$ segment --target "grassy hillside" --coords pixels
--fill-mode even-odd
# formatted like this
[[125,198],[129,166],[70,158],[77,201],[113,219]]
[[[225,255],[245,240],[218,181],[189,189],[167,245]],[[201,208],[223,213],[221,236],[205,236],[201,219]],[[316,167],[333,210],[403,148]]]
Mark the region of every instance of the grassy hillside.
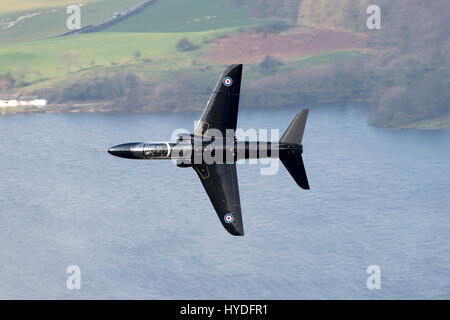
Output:
[[[79,34],[56,38],[52,37],[67,32],[65,7],[71,2],[63,0],[36,0],[24,1],[0,0],[0,93],[33,93],[65,106],[84,104],[89,111],[101,106],[102,110],[121,110],[147,112],[158,110],[199,110],[198,99],[207,99],[213,83],[225,64],[244,63],[246,96],[242,103],[247,106],[269,107],[299,104],[363,102],[373,102],[370,122],[379,126],[414,127],[448,127],[449,97],[447,88],[450,80],[448,64],[448,43],[444,41],[448,33],[448,23],[444,13],[450,8],[443,2],[424,3],[419,0],[381,1],[383,30],[369,32],[365,27],[367,0],[159,0],[141,11],[97,33]],[[82,9],[82,26],[100,23],[141,0],[85,0]],[[52,113],[59,107],[52,105]]]
[[[261,22],[249,17],[245,9],[231,10],[222,0],[172,0],[158,1],[140,12],[100,33],[81,34],[60,38],[52,38],[67,31],[65,24],[67,17],[65,6],[71,2],[63,0],[46,1],[42,0],[34,0],[18,5],[13,4],[11,0],[5,0],[15,10],[0,9],[0,22],[9,22],[30,13],[39,13],[0,33],[0,74],[9,73],[31,83],[40,81],[39,86],[45,86],[45,82],[72,77],[76,73],[128,69],[143,74],[151,68],[162,76],[173,70],[189,69],[193,59],[199,60],[199,55],[209,48],[205,42],[209,41],[220,35],[234,33],[238,27],[247,27]],[[82,9],[82,26],[97,23],[109,18],[113,12],[121,11],[141,1],[138,0],[90,0],[84,2]],[[176,50],[176,43],[182,38],[187,38],[201,47],[194,53],[181,53]],[[66,52],[72,52],[74,56],[70,68],[65,58]],[[151,59],[153,64],[142,63]],[[140,59],[134,57],[137,51]],[[35,88],[31,86],[28,90]]]
[[139,13],[112,26],[104,31],[117,32],[194,32],[242,26],[256,25],[257,21],[250,17],[246,9],[231,10],[227,5],[226,1],[220,0],[166,0],[159,1],[147,7]]
[[[15,79],[19,78],[29,85],[20,90],[30,91],[41,88],[82,75],[123,71],[136,73],[143,79],[152,78],[153,82],[160,83],[169,80],[174,73],[201,70],[205,67],[210,72],[218,72],[223,62],[204,57],[217,45],[212,40],[220,36],[235,34],[235,42],[240,38],[237,29],[270,22],[271,20],[257,20],[250,18],[246,8],[230,9],[224,0],[172,0],[158,1],[136,14],[99,33],[81,34],[58,38],[50,38],[32,41],[24,41],[28,39],[43,38],[53,34],[65,32],[65,20],[67,16],[64,9],[69,2],[65,1],[46,1],[36,0],[27,2],[27,5],[15,6],[16,12],[7,14],[19,15],[25,12],[40,12],[41,15],[33,17],[2,33],[0,41],[12,41],[17,43],[0,46],[0,74],[10,73]],[[309,54],[301,52],[288,58],[280,71],[321,66],[352,58],[356,51],[338,51],[329,53]],[[137,0],[98,0],[86,2],[82,9],[82,19],[83,25],[94,23],[110,17],[111,12],[120,11],[138,2]],[[176,49],[176,43],[182,38],[187,38],[200,48],[191,52],[181,52]],[[259,70],[252,74],[251,78],[257,79],[263,76]],[[262,44],[242,43],[243,47]],[[263,39],[259,36],[254,39],[259,42]],[[271,52],[268,46],[266,55]],[[275,41],[271,46],[277,46]]]
[[[74,35],[69,37],[57,38],[5,46],[0,46],[0,74],[9,73],[16,77],[20,74],[25,72],[25,81],[30,82],[49,79],[48,81],[57,79],[61,80],[78,74],[121,71],[137,72],[144,78],[151,76],[161,77],[156,82],[166,80],[169,73],[191,68],[194,59],[199,60],[199,56],[208,48],[202,43],[232,30],[226,29],[193,33],[114,33],[110,32]],[[187,38],[192,42],[200,46],[195,52],[180,53],[176,48],[176,43],[182,38]],[[67,52],[74,53],[74,58],[70,67],[64,57]],[[139,51],[139,59],[134,55]],[[38,83],[39,87],[47,84],[43,83]],[[31,86],[29,90],[35,88]]]
[[[52,8],[62,7],[74,4],[73,0],[29,0],[25,1],[9,0],[0,0],[0,14],[4,14],[16,12],[23,12],[32,10],[36,10]],[[83,3],[98,1],[99,0],[85,0]]]
[[[66,21],[69,16],[66,12],[66,7],[75,2],[66,0],[54,0],[48,1],[40,0],[22,1],[0,0],[0,45],[36,40],[56,36],[71,31],[66,28]],[[114,12],[119,12],[139,2],[139,0],[84,0],[81,9],[81,26],[83,27],[91,24],[95,24],[111,17]]]
[[[172,104],[172,109],[183,110],[186,104],[178,105],[170,98],[175,91],[191,101],[189,108],[195,108],[196,95],[208,93],[208,88],[226,64],[231,63],[228,58],[237,59],[236,63],[246,62],[246,84],[249,88],[256,82],[275,73],[292,77],[292,71],[327,66],[350,60],[364,53],[353,36],[340,33],[315,32],[273,24],[273,19],[251,19],[247,8],[239,7],[232,9],[223,0],[167,0],[156,2],[134,15],[100,32],[45,39],[48,35],[64,32],[66,15],[63,6],[55,12],[44,6],[42,1],[29,2],[27,9],[31,12],[40,11],[41,15],[29,19],[2,35],[2,40],[12,43],[0,46],[0,74],[11,74],[15,81],[15,91],[48,96],[61,103],[66,99],[77,99],[72,93],[75,89],[83,99],[103,99],[98,95],[84,92],[94,87],[101,91],[104,86],[127,92],[123,102],[132,108],[134,102],[125,101],[129,98],[141,100],[139,110],[164,110],[164,104]],[[87,2],[82,8],[83,24],[97,23],[110,17],[110,13],[122,10],[138,1],[99,0]],[[185,51],[177,48],[177,43],[184,37],[197,47],[194,51]],[[266,56],[275,56],[275,66],[261,65]],[[289,45],[288,55],[279,55],[284,45]],[[183,76],[194,80],[188,88],[184,84]],[[128,81],[138,82],[136,91],[128,85]],[[50,3],[54,6],[68,4],[62,1]],[[43,8],[54,16],[43,15]],[[20,30],[30,30],[30,34],[26,36]],[[153,105],[147,106],[142,101],[152,101]],[[20,16],[25,11],[11,13]],[[104,93],[102,97],[110,97],[110,93]],[[254,58],[245,52],[254,52]],[[39,39],[30,42],[26,39]],[[324,47],[324,39],[328,39]]]
[[[242,33],[244,41],[239,41],[242,34],[236,31],[270,23],[271,19],[258,20],[250,17],[247,8],[241,7],[231,9],[226,1],[218,0],[170,0],[158,1],[132,16],[99,33],[81,34],[58,38],[48,37],[66,32],[65,22],[67,18],[64,7],[71,2],[63,0],[34,0],[16,4],[9,0],[5,0],[11,9],[1,8],[0,13],[1,21],[13,21],[24,14],[39,13],[0,33],[0,43],[9,45],[0,45],[0,74],[9,74],[29,85],[20,89],[30,91],[83,75],[124,71],[136,73],[143,79],[153,78],[153,82],[161,83],[170,79],[171,75],[180,71],[187,72],[205,69],[216,73],[227,60],[211,59],[222,46],[236,52],[233,46],[253,48],[264,46],[265,32],[274,32],[273,29],[264,29],[253,36],[247,33]],[[327,65],[349,59],[359,52],[351,48],[337,48],[327,53],[323,49],[307,51],[291,48],[290,56],[278,58],[285,61],[279,72]],[[140,0],[87,0],[82,7],[82,26],[99,22],[109,18],[113,12],[117,12],[136,4]],[[175,46],[181,38],[187,38],[199,47],[191,52],[180,52]],[[274,38],[260,56],[276,54],[280,50],[277,38],[272,33],[270,39]],[[255,66],[263,59],[249,59],[255,64],[251,78],[257,79],[265,75]],[[213,40],[218,37],[222,38],[221,46]],[[307,43],[314,43],[317,39],[305,38]],[[286,36],[283,41],[291,42]],[[229,42],[226,38],[233,34]],[[299,32],[294,29],[288,33]]]

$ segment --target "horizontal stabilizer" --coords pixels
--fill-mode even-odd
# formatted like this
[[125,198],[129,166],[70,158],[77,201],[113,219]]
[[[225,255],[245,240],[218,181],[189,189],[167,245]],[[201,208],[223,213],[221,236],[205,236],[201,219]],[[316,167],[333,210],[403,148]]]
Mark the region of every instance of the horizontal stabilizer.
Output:
[[298,185],[303,189],[310,190],[309,183],[307,177],[306,172],[301,154],[290,154],[284,153],[280,155],[280,159],[291,175]]

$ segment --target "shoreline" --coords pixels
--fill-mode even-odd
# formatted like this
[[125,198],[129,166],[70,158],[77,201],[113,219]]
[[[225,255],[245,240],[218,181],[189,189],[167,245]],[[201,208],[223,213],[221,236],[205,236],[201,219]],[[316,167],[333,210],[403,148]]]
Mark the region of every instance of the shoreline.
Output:
[[[87,103],[81,104],[80,103],[74,104],[58,104],[48,105],[45,107],[8,107],[0,108],[0,116],[8,115],[29,114],[34,114],[38,113],[43,114],[60,114],[64,113],[68,114],[73,113],[104,113],[108,112],[115,113],[125,112],[116,110],[110,107],[114,103],[109,101],[107,102]],[[396,126],[375,126],[382,128],[387,128],[405,130],[421,130],[425,131],[440,130],[450,130],[450,114],[441,118],[435,118],[417,121],[406,125]],[[151,111],[146,112],[130,111],[126,111],[129,113],[154,113]],[[162,111],[165,112],[174,112],[172,111]],[[153,112],[162,112],[160,110]],[[185,110],[189,112],[194,110]]]

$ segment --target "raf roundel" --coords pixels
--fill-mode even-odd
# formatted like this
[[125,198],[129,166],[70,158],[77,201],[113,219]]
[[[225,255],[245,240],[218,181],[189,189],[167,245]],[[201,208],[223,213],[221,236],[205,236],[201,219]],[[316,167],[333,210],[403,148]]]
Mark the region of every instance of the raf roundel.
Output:
[[223,81],[223,84],[228,87],[232,85],[233,81],[230,77],[225,77]]
[[226,214],[224,217],[225,222],[228,223],[232,223],[234,219],[233,215],[231,214]]

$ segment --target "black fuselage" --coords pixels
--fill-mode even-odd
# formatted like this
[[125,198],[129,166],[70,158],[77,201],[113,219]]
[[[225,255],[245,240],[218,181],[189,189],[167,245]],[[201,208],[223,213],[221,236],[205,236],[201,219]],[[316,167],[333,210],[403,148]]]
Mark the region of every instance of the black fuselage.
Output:
[[113,155],[125,158],[134,159],[144,159],[148,160],[159,159],[176,159],[179,167],[188,167],[194,164],[205,164],[232,163],[244,159],[276,158],[285,153],[290,154],[302,154],[302,146],[297,144],[263,142],[259,141],[235,141],[213,140],[206,141],[199,139],[199,141],[189,140],[179,141],[175,143],[170,142],[156,143],[132,143],[122,144],[111,148],[107,151]]

